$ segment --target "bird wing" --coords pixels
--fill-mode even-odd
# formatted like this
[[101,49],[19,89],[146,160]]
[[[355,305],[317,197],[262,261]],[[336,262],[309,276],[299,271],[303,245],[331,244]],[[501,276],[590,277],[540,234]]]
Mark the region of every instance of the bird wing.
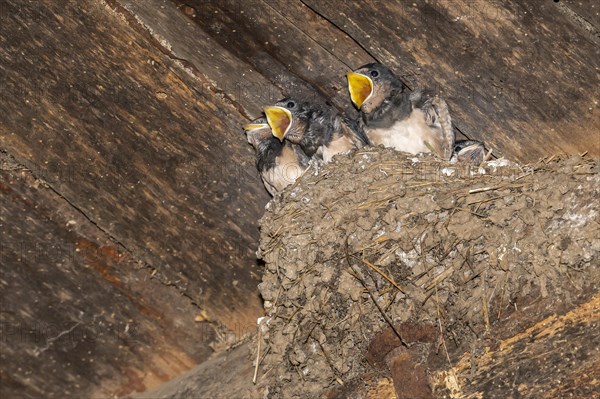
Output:
[[353,141],[355,142],[357,148],[360,148],[365,145],[371,145],[370,141],[367,135],[363,125],[360,121],[351,119],[343,115],[342,120],[342,126],[346,126],[350,132],[353,137]]
[[446,160],[450,160],[454,151],[455,135],[453,129],[450,115],[447,104],[444,100],[437,95],[431,95],[421,90],[417,90],[411,94],[410,99],[414,107],[421,109],[425,116],[425,120],[428,127],[435,131],[436,135],[436,143],[429,143],[438,154],[441,157]]

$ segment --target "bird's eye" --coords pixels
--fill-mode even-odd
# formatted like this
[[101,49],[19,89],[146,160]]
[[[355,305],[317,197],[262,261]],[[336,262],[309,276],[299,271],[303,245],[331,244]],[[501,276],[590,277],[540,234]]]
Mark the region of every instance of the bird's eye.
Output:
[[289,102],[288,102],[286,106],[288,107],[286,108],[290,108],[290,109],[295,107],[296,103],[295,105],[295,102],[291,101]]
[[375,70],[374,70],[370,72],[371,77],[375,78],[379,76],[379,72]]

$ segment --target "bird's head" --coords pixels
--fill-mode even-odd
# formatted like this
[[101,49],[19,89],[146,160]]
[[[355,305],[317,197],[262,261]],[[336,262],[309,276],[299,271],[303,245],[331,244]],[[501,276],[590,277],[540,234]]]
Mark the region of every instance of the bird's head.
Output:
[[291,98],[285,98],[272,105],[264,108],[265,115],[273,135],[282,141],[286,139],[292,142],[298,143],[302,138],[306,129],[309,108],[307,104]]
[[403,85],[390,69],[379,63],[372,63],[363,66],[353,71],[347,73],[348,87],[350,95],[352,101],[358,109],[365,113],[371,113],[385,102],[397,87],[402,89]]

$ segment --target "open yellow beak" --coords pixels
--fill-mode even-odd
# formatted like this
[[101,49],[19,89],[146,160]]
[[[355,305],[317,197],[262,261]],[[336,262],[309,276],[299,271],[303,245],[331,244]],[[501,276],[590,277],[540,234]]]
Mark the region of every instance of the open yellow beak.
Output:
[[252,124],[247,124],[243,126],[243,129],[246,131],[254,130],[259,129],[265,128],[269,127],[269,125],[265,123],[253,123],[255,124],[250,123]]
[[359,109],[365,101],[370,97],[373,91],[373,84],[372,80],[368,77],[364,75],[353,72],[348,72],[346,76],[348,80],[348,87],[352,101]]
[[266,106],[264,110],[269,125],[270,125],[273,135],[283,142],[283,140],[290,127],[292,123],[292,116],[291,112],[287,109],[282,107],[276,106]]

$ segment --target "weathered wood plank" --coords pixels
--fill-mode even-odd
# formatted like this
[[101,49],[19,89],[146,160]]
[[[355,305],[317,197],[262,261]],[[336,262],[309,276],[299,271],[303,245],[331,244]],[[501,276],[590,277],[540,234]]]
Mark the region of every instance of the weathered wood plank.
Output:
[[192,90],[176,75],[182,71],[172,59],[156,51],[150,42],[100,3],[89,0],[85,2],[39,3],[5,2],[0,69],[4,80],[1,100],[0,132],[1,146],[32,170],[51,167],[59,175],[48,183],[137,257],[156,270],[156,278],[179,289],[207,310],[210,318],[238,330],[247,324],[253,325],[262,308],[256,290],[258,274],[254,253],[257,239],[257,221],[268,198],[254,168],[253,152],[244,138],[239,126],[248,120],[212,86],[200,84]]
[[0,290],[0,350],[2,354],[0,396],[6,398],[115,397],[148,389],[172,378],[207,358],[212,352],[208,345],[217,337],[211,325],[193,321],[199,310],[175,290],[149,277],[148,271],[127,252],[49,187],[43,180],[53,178],[55,171],[47,169],[37,178],[28,170],[12,162],[0,153],[0,263],[1,267]]
[[[600,355],[597,350],[600,339],[600,332],[597,325],[600,315],[600,296],[596,296],[566,312],[554,312],[537,322],[538,317],[530,316],[539,310],[541,302],[515,315],[522,322],[529,321],[519,333],[506,336],[507,326],[515,322],[507,319],[493,335],[504,334],[505,338],[499,339],[492,345],[465,353],[458,359],[450,374],[448,370],[438,373],[434,373],[434,377],[445,389],[438,391],[438,397],[451,392],[450,396],[471,398],[482,397],[512,397],[561,398],[567,397],[588,398],[598,397],[600,381]],[[449,374],[458,377],[460,389],[445,384],[450,381]]]
[[[372,58],[365,52],[349,37],[299,2],[292,2],[264,0],[241,1],[237,0],[196,0],[185,2],[185,6],[179,0],[172,0],[181,8],[192,7],[194,11],[191,20],[216,41],[229,49],[245,62],[279,88],[278,92],[267,92],[270,98],[263,98],[261,106],[277,101],[282,93],[286,95],[300,95],[310,98],[327,99],[340,109],[352,113],[356,112],[348,99],[345,83],[345,74],[352,64],[372,62]],[[194,46],[194,38],[179,41],[181,45]]]
[[439,87],[448,99],[456,124],[467,136],[487,142],[500,153],[521,161],[530,161],[555,152],[577,153],[587,151],[596,155],[600,154],[600,123],[599,100],[597,91],[600,48],[583,34],[581,28],[556,9],[551,1],[537,4],[517,0],[502,4],[479,1],[351,2],[302,0],[309,6],[344,30],[380,61],[390,65],[399,72],[415,71],[418,84]]
[[[350,37],[301,2],[268,1],[260,0],[247,1],[231,0],[190,1],[183,3],[178,0],[171,0],[181,12],[205,32],[200,32],[182,21],[160,0],[151,0],[151,4],[117,0],[150,30],[154,37],[165,43],[178,58],[183,58],[192,66],[197,63],[196,37],[205,38],[206,34],[270,81],[271,85],[262,86],[241,80],[229,85],[236,88],[236,93],[240,95],[242,107],[248,107],[252,116],[257,116],[256,109],[273,102],[285,95],[298,95],[318,101],[328,101],[351,116],[356,116],[357,112],[349,100],[346,85],[345,74],[352,66],[373,62],[373,58]],[[212,81],[219,78],[203,68],[199,69]],[[406,79],[411,80],[412,74],[407,74]],[[460,138],[465,138],[458,132]]]
[[562,3],[575,12],[579,16],[592,25],[595,29],[595,33],[597,36],[600,32],[600,6],[597,1],[593,0],[562,0],[554,3]]
[[212,358],[177,378],[151,391],[134,396],[135,398],[142,399],[177,398],[260,398],[260,393],[252,383],[253,375],[252,361],[250,357],[250,349],[248,344],[244,344],[233,350],[216,354]]
[[[202,30],[197,28],[194,24],[190,24],[186,17],[172,4],[163,0],[147,0],[143,2],[118,0],[112,3],[122,5],[125,10],[133,15],[136,21],[141,23],[149,32],[155,38],[175,57],[185,61],[185,64],[194,68],[198,75],[202,75],[222,93],[236,102],[247,116],[254,118],[262,112],[262,104],[272,98],[280,98],[282,95],[278,88],[258,72],[239,60],[236,55],[232,54],[232,48],[225,42],[220,43]],[[269,98],[264,98],[267,93]]]
[[[251,357],[253,341],[226,352],[216,353],[213,357],[177,378],[154,389],[131,397],[133,399],[165,399],[188,398],[242,398],[246,399],[257,398],[264,398],[267,391],[265,381],[269,375],[258,375],[256,384],[253,384],[253,361]],[[389,379],[376,373],[367,375],[350,384],[333,388],[320,396],[326,398],[396,399],[396,395]]]

